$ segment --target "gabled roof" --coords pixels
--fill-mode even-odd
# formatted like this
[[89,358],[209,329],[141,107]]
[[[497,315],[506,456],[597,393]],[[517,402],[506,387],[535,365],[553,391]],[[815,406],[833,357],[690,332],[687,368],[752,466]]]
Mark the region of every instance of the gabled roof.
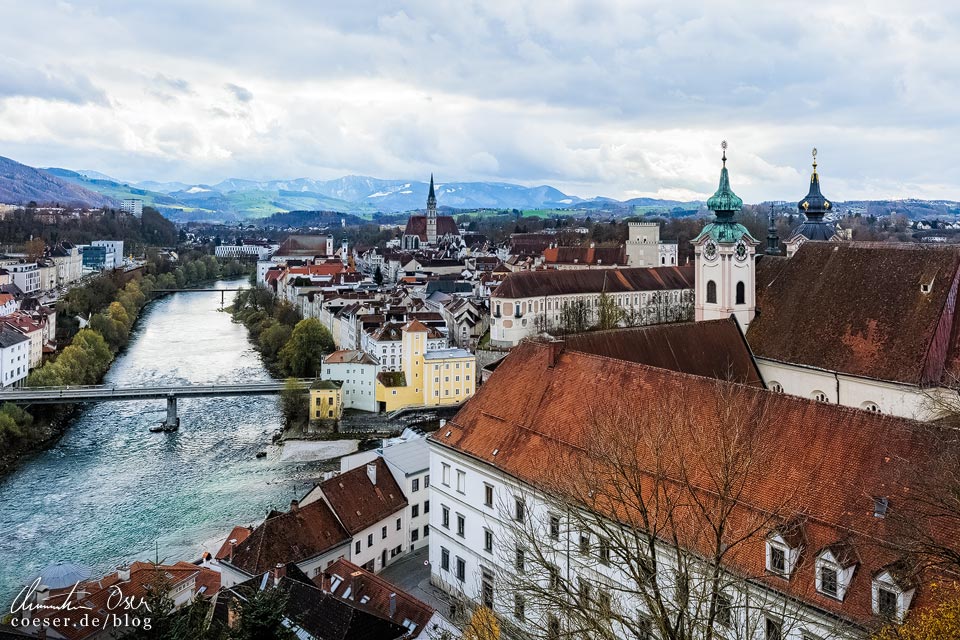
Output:
[[418,320],[414,319],[407,323],[403,328],[403,332],[416,333],[429,333],[430,329],[428,327]]
[[410,638],[419,637],[436,610],[430,606],[407,593],[388,581],[346,560],[341,558],[325,569],[321,575],[314,578],[314,583],[322,589],[360,609],[369,611],[381,617],[411,629]]
[[397,512],[407,506],[407,500],[383,459],[379,457],[369,464],[374,466],[376,483],[372,481],[368,474],[367,465],[350,470],[321,483],[319,488],[347,531],[352,535],[356,534]]
[[[534,487],[544,487],[551,477],[545,461],[556,460],[560,469],[589,464],[592,415],[603,407],[628,405],[643,408],[663,406],[664,399],[686,394],[690,422],[703,430],[704,443],[728,423],[724,418],[724,399],[735,393],[737,415],[763,419],[775,444],[762,466],[743,486],[730,525],[735,529],[759,514],[776,513],[787,488],[816,487],[815,491],[799,491],[789,507],[797,514],[810,514],[803,527],[808,550],[818,550],[839,540],[854,539],[861,546],[862,574],[869,576],[898,557],[886,544],[897,531],[894,520],[874,517],[872,496],[895,495],[901,503],[910,495],[900,491],[912,468],[929,453],[923,424],[897,418],[623,361],[569,350],[557,354],[550,344],[524,342],[510,353],[470,402],[466,403],[445,428],[429,436],[431,442],[491,466]],[[728,568],[822,609],[861,623],[873,620],[870,584],[855,580],[842,603],[814,592],[814,562],[801,562],[790,581],[765,576],[765,532],[750,538],[727,553]],[[686,462],[684,470],[696,490],[710,491],[712,477],[697,444],[680,440],[675,454]],[[636,464],[654,474],[658,461],[656,450],[642,444],[657,436],[637,439]],[[686,526],[680,543],[707,554],[696,531]],[[942,524],[930,534],[942,540],[955,540],[960,533],[953,524]],[[606,516],[622,521],[624,513],[604,512]],[[657,429],[657,420],[644,421],[644,428]],[[665,430],[673,421],[662,422]]]
[[492,297],[514,299],[541,296],[598,293],[619,293],[682,289],[692,289],[694,285],[694,265],[664,267],[566,270],[526,271],[509,273],[492,293]]
[[350,536],[326,503],[320,500],[301,506],[294,506],[286,513],[273,512],[242,542],[235,547],[232,565],[250,575],[255,575],[276,567],[277,563],[300,562],[309,559],[350,541]]
[[864,377],[916,385],[955,384],[953,379],[960,370],[960,325],[957,321],[957,289],[960,282],[960,247],[910,244],[853,242],[805,242],[790,260],[765,257],[758,262],[757,279],[758,312],[746,335],[755,356]]
[[365,364],[374,365],[378,364],[375,358],[361,350],[339,350],[331,353],[324,357],[324,364]]
[[307,256],[311,257],[319,255],[326,255],[328,235],[293,235],[286,238],[277,250],[276,255],[281,256]]
[[579,351],[705,377],[734,381],[762,387],[763,381],[737,322],[733,318],[716,320],[657,325],[570,335],[564,337],[564,349]]
[[[405,236],[418,236],[422,242],[428,242],[427,231],[427,220],[425,215],[411,215],[408,220],[404,233]],[[440,238],[446,235],[459,235],[459,229],[453,217],[450,216],[438,215],[436,219],[437,221],[437,237]]]

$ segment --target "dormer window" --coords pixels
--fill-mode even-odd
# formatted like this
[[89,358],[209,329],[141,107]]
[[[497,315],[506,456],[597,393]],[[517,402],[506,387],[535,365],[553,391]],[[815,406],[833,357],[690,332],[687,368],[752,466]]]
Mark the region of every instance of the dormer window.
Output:
[[903,566],[893,565],[883,570],[874,577],[872,585],[872,602],[874,614],[888,620],[898,621],[902,620],[908,610],[916,588],[903,574]]
[[797,564],[803,542],[803,537],[800,525],[795,522],[789,522],[779,527],[768,535],[766,541],[766,571],[789,580]]
[[840,601],[844,599],[856,568],[857,562],[855,553],[850,546],[840,543],[826,548],[819,553],[816,560],[816,590],[820,593]]

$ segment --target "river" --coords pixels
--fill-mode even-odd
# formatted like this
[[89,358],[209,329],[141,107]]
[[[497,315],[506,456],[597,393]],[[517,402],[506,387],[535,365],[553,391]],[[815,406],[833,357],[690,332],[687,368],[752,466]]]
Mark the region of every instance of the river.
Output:
[[[291,499],[301,497],[330,463],[280,462],[280,448],[269,445],[273,433],[280,428],[281,418],[277,397],[179,398],[180,432],[154,435],[147,430],[164,418],[164,400],[109,402],[85,405],[56,446],[26,461],[18,470],[0,482],[0,611],[25,581],[48,565],[63,561],[86,565],[97,577],[130,560],[194,560],[215,538],[225,537],[233,525],[258,523],[271,508],[287,508]],[[154,302],[144,310],[125,352],[116,359],[105,381],[114,385],[242,382],[270,379],[243,326],[232,323],[228,313],[219,311],[221,293],[176,293]],[[242,286],[245,281],[220,281],[217,288]],[[267,458],[257,459],[256,452],[266,450]]]

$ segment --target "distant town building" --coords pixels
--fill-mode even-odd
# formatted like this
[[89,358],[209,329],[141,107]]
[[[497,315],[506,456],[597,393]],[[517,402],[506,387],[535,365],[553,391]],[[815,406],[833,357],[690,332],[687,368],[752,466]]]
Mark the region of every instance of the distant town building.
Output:
[[342,382],[331,380],[321,380],[314,383],[309,390],[309,417],[310,421],[335,422],[339,420],[343,412],[342,391],[341,392]]
[[41,290],[41,275],[39,265],[35,262],[21,262],[9,265],[5,268],[10,274],[13,283],[25,294],[30,294]]
[[4,326],[0,326],[0,383],[4,387],[15,386],[26,378],[29,372],[30,364],[30,339],[18,331]]
[[143,207],[143,199],[122,199],[120,205],[120,211],[138,218],[142,217]]
[[335,381],[341,384],[340,390],[343,408],[373,412],[377,412],[376,393],[376,377],[379,367],[375,358],[361,350],[339,350],[325,356],[321,367],[320,376],[324,381]]
[[431,175],[427,204],[426,215],[410,215],[403,234],[401,246],[406,250],[413,250],[428,246],[432,247],[437,245],[439,240],[451,236],[459,236],[460,233],[455,221],[451,216],[438,215],[433,175]]
[[678,249],[677,243],[664,243],[660,241],[660,224],[655,222],[629,222],[628,227],[628,239],[626,245],[626,264],[631,267],[672,266],[677,265]]
[[270,246],[264,246],[253,244],[245,244],[241,245],[219,245],[215,247],[215,257],[223,259],[231,259],[254,258],[260,260],[266,260],[272,255],[273,251]]

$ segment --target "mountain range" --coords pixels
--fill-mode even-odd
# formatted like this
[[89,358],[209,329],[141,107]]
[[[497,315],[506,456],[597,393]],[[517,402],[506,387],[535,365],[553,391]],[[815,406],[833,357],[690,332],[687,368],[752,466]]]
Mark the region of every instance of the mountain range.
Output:
[[[334,211],[371,220],[376,214],[396,214],[425,208],[429,184],[423,181],[381,179],[363,176],[347,176],[332,180],[297,179],[260,181],[232,178],[211,185],[152,181],[128,183],[94,170],[74,170],[59,168],[37,169],[0,156],[0,203],[25,204],[31,201],[93,207],[117,207],[121,199],[138,198],[174,221],[233,222],[264,218],[293,211]],[[438,203],[442,208],[467,210],[486,209],[613,211],[620,213],[689,214],[700,210],[702,203],[642,198],[621,201],[603,197],[585,199],[566,194],[551,186],[528,187],[504,182],[452,182],[436,184]],[[960,215],[960,204],[949,201],[899,200],[835,203],[837,211],[849,210],[878,213],[901,212],[913,219]]]
[[[124,198],[139,198],[169,218],[180,221],[194,220],[227,222],[260,218],[291,211],[335,211],[369,218],[378,213],[390,214],[422,209],[425,205],[429,184],[423,181],[381,179],[364,176],[347,176],[332,180],[297,179],[260,181],[232,178],[213,184],[147,181],[130,183],[115,179],[98,171],[55,168],[35,169],[0,156],[0,203],[24,204],[32,200],[41,203],[59,203],[94,207],[115,206]],[[639,199],[622,203],[606,198],[584,199],[566,194],[551,186],[530,187],[502,182],[453,182],[436,184],[439,206],[455,209],[520,209],[609,208],[613,206],[639,206],[669,209],[686,203],[661,200]]]

